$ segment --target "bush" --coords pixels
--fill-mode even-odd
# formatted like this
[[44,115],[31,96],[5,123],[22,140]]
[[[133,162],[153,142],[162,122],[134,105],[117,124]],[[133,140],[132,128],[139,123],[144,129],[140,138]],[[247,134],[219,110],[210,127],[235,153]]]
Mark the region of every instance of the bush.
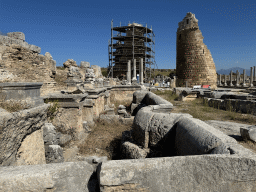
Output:
[[[57,112],[59,108],[59,104],[58,100],[55,100],[51,102],[51,105],[48,109],[47,113],[47,117],[51,119],[49,120],[53,120],[55,115],[56,115],[56,111]],[[45,102],[48,103],[49,103],[49,101],[47,98]]]

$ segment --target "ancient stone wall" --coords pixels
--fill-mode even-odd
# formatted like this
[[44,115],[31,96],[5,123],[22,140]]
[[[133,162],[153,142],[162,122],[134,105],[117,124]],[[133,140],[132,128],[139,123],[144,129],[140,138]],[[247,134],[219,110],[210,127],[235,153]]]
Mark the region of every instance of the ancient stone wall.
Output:
[[198,21],[195,17],[195,15],[189,12],[183,20],[179,23],[179,27],[177,31],[176,50],[177,50],[176,65],[176,73],[178,77],[177,82],[177,86],[182,87],[186,86],[186,81],[189,88],[195,85],[211,85],[211,88],[216,88],[217,84],[217,77],[215,65],[212,57],[210,52],[207,47],[203,42],[203,37],[201,32],[198,26]]
[[0,45],[0,68],[1,74],[0,81],[3,82],[42,82],[44,83],[41,90],[41,95],[50,90],[54,90],[56,83],[54,79],[56,71],[56,61],[52,59],[52,57],[47,51],[45,56],[37,53],[27,48],[23,47],[19,45],[9,45],[11,46]]
[[123,103],[124,102],[131,103],[133,99],[133,93],[138,90],[141,90],[141,87],[139,86],[116,86],[112,88],[110,92],[110,102],[113,103],[119,102]]
[[43,140],[42,128],[47,120],[47,112],[49,105],[44,105],[29,109],[3,115],[0,115],[0,166],[17,165],[25,165],[40,164],[45,163],[44,141]]
[[6,36],[0,35],[0,45],[12,46],[14,44],[19,45],[32,51],[36,53],[40,53],[41,52],[41,48],[37,46],[29,44],[26,42],[25,41],[25,34],[21,32],[11,32],[6,34],[8,35]]

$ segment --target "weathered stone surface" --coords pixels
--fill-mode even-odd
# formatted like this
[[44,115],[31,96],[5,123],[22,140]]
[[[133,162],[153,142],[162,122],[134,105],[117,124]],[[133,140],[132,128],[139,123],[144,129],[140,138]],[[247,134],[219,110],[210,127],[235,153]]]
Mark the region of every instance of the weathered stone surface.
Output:
[[[131,106],[131,113],[132,115],[136,115],[135,112],[135,111],[139,104],[132,103]],[[137,114],[137,111],[136,112]]]
[[242,135],[240,133],[240,128],[246,128],[252,125],[238,123],[223,121],[211,120],[206,121],[204,122],[206,123],[221,131],[226,134],[231,136],[236,135],[234,136],[238,136]]
[[43,133],[42,129],[35,131],[32,133],[26,136],[24,140],[22,141],[21,145],[18,150],[16,156],[16,163],[14,164],[15,166],[26,165],[45,164],[46,164],[45,153],[44,143],[43,138]]
[[83,128],[85,131],[85,133],[90,133],[92,131],[90,127],[89,126],[88,122],[87,121],[83,121]]
[[128,117],[120,118],[119,117],[119,121],[121,124],[128,125],[132,125],[134,120],[134,116],[126,116]]
[[95,78],[102,78],[103,76],[101,71],[101,67],[96,65],[92,65],[91,67],[94,71],[95,75]]
[[7,33],[7,36],[15,39],[24,40],[25,42],[25,34],[21,32],[11,32]]
[[96,75],[95,76],[94,70],[90,68],[86,68],[85,79],[85,83],[90,84],[94,84]]
[[2,115],[11,114],[9,112],[2,108],[0,108],[0,114]]
[[45,153],[46,163],[59,163],[64,162],[63,151],[63,149],[58,145],[46,145],[45,148]]
[[101,114],[99,117],[100,121],[111,124],[114,122],[118,122],[120,117],[118,116],[120,115],[107,115]]
[[0,167],[0,191],[20,192],[27,191],[70,191],[79,192],[83,191],[88,192],[92,190],[89,187],[91,181],[90,179],[94,171],[94,167],[86,162],[68,162],[64,163],[58,163],[41,165],[37,165],[9,167]]
[[241,157],[234,155],[202,155],[198,156],[189,156],[171,157],[131,160],[115,160],[102,163],[101,167],[98,173],[98,177],[100,182],[100,188],[102,192],[111,191],[121,191],[123,190],[130,191],[171,192],[181,192],[216,191],[225,191],[229,192],[240,191],[255,191],[256,177],[256,159],[254,158]]
[[59,132],[56,134],[57,141],[58,139],[58,143],[61,147],[62,146],[66,144],[70,141],[72,140],[72,136],[67,134],[63,134]]
[[44,102],[42,98],[40,96],[40,89],[43,84],[44,83],[20,83],[15,82],[11,83],[0,83],[0,88],[1,90],[0,95],[0,99],[7,100],[25,101],[27,102],[28,107],[33,107],[38,106],[44,104]]
[[165,104],[172,105],[171,103],[164,99],[159,96],[158,96],[155,94],[151,92],[148,92],[145,96],[145,100],[143,101],[142,102],[147,105],[154,105]]
[[[46,104],[41,106],[30,109],[20,111],[9,114],[4,115],[0,115],[0,165],[4,166],[13,165],[16,161],[16,156],[19,149],[21,145],[23,140],[30,134],[38,130],[42,129],[47,120],[47,111],[50,104]],[[23,150],[27,150],[24,147]]]
[[215,65],[211,54],[207,47],[203,42],[203,37],[201,32],[198,26],[198,21],[195,17],[195,15],[189,12],[183,20],[179,23],[179,27],[177,30],[177,42],[176,73],[178,77],[177,82],[177,86],[181,87],[185,87],[187,81],[187,86],[191,87],[195,85],[211,85],[211,88],[216,88],[217,84],[217,77]]
[[50,53],[48,52],[46,52],[45,55],[46,58],[50,60],[51,58],[52,60],[52,57]]
[[133,132],[133,134],[134,142],[141,146],[145,148],[147,148],[149,144],[152,146],[156,145],[159,141],[163,139],[165,136],[172,128],[178,121],[180,119],[184,117],[192,117],[192,116],[188,114],[174,113],[169,114],[161,113],[156,113],[152,112],[153,108],[153,106],[147,106],[139,110],[134,119]]
[[160,104],[158,105],[154,105],[153,108],[152,112],[159,113],[170,113],[171,112],[173,108],[173,104]]
[[80,74],[79,68],[71,65],[70,67],[69,65],[69,72],[67,74],[67,81],[65,82],[70,83],[75,83],[82,82],[82,77],[83,79],[81,72]]
[[69,59],[63,63],[63,66],[66,68],[68,68],[72,66],[77,67],[76,61],[73,60],[73,59]]
[[21,46],[30,50],[34,52],[35,53],[39,53],[41,52],[41,48],[37,46],[29,44],[26,42],[25,41],[25,34],[21,32],[11,32],[6,34],[8,35],[6,36],[0,35],[0,45],[11,46],[14,44],[17,45]]
[[7,70],[5,69],[0,69],[0,82],[8,82],[13,80],[14,76],[14,75]]
[[81,61],[80,64],[80,68],[90,68],[90,63],[85,61]]
[[251,140],[255,142],[256,142],[256,126],[251,126],[244,128],[240,128],[240,132],[242,137],[243,137],[244,140]]
[[56,129],[52,124],[53,123],[45,123],[45,124],[43,128],[43,134],[44,144],[47,145],[58,145],[58,143]]
[[123,143],[122,142],[121,149],[123,157],[123,158],[132,159],[139,159],[146,158],[147,154],[146,150],[142,149],[138,146],[128,141],[127,141]]
[[111,115],[115,115],[114,108],[112,108],[107,105],[105,105],[104,108],[104,114]]
[[128,114],[126,110],[124,109],[120,110],[117,111],[119,116],[121,117],[125,117],[129,115]]
[[100,163],[107,162],[108,160],[107,156],[102,156],[100,157],[96,156],[91,156],[87,157],[81,157],[80,159],[83,161],[85,161],[92,165],[98,165]]
[[198,155],[210,153],[213,149],[223,144],[230,143],[236,143],[238,142],[234,139],[224,134],[220,131],[198,119],[190,118],[183,118],[178,121],[176,130],[175,145],[176,150],[178,155]]

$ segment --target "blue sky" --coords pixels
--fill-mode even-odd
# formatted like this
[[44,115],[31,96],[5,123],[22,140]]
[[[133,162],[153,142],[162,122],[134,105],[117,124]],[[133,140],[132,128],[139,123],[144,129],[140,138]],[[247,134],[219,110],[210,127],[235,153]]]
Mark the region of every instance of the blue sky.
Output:
[[62,66],[67,59],[74,59],[79,65],[81,61],[88,61],[92,65],[98,65],[102,67],[108,67],[108,41],[111,37],[111,21],[113,18],[114,26],[126,25],[130,22],[135,22],[152,27],[155,34],[155,59],[159,69],[172,69],[176,68],[176,32],[178,27],[178,23],[185,17],[187,12],[193,12],[199,21],[199,27],[204,37],[204,42],[211,52],[217,69],[224,69],[232,67],[238,67],[247,68],[256,65],[256,0],[217,0],[213,1],[207,0],[124,0],[114,0],[104,1],[100,0],[86,1],[46,0],[42,1],[28,0],[10,0],[6,1],[0,0],[0,31],[4,33],[11,32],[23,32],[28,43],[41,47],[41,55],[50,52],[57,64]]

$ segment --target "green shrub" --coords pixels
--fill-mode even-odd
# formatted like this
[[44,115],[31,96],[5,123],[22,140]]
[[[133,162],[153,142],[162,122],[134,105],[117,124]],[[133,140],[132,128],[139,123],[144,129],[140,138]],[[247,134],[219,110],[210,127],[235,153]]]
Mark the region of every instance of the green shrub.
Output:
[[50,103],[51,104],[49,108],[48,109],[47,113],[47,117],[51,119],[49,120],[53,120],[55,115],[59,108],[59,104],[58,100],[51,101],[51,103],[47,98],[45,102],[48,103]]

